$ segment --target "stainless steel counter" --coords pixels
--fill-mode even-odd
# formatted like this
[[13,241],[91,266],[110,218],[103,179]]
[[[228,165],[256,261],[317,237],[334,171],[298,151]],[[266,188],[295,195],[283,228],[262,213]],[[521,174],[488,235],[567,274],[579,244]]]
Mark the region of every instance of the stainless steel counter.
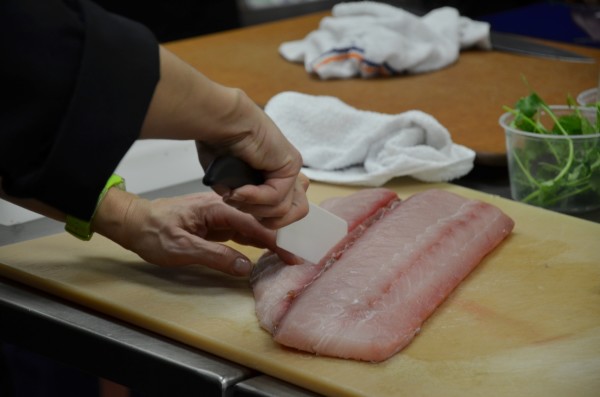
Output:
[[0,321],[2,325],[0,336],[2,340],[31,351],[39,353],[66,364],[128,386],[145,396],[224,396],[231,386],[256,374],[246,368],[124,323],[85,308],[12,282],[0,278]]

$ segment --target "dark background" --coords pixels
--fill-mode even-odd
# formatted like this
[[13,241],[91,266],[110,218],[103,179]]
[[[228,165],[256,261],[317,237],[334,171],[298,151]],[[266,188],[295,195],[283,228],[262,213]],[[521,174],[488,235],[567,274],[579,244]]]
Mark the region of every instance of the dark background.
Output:
[[[168,41],[226,30],[248,24],[284,17],[292,14],[297,15],[331,8],[333,4],[340,2],[330,0],[257,10],[249,10],[242,1],[230,0],[114,0],[96,0],[96,2],[108,10],[138,21],[149,27],[161,42]],[[464,15],[471,17],[476,17],[534,3],[534,1],[518,1],[514,0],[500,1],[460,0],[383,0],[388,3],[411,9],[424,11],[443,6],[451,6],[456,8]]]

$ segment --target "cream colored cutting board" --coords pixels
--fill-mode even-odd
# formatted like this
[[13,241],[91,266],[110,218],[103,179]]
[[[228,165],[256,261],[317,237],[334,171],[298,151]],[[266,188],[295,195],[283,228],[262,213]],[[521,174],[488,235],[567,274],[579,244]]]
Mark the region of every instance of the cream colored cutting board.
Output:
[[[99,235],[87,244],[63,234],[0,248],[0,274],[53,293],[308,389],[330,396],[578,396],[600,396],[600,225],[447,184],[427,185],[401,179],[389,185],[402,197],[436,186],[467,196],[482,199],[498,206],[517,222],[513,234],[476,269],[424,325],[421,333],[409,347],[384,363],[375,364],[320,357],[289,350],[275,344],[267,333],[260,329],[255,318],[253,298],[247,281],[228,277],[199,267],[164,269],[146,263]],[[309,192],[312,200],[351,193],[354,189],[313,183]],[[241,248],[253,258],[258,258],[260,250]]]

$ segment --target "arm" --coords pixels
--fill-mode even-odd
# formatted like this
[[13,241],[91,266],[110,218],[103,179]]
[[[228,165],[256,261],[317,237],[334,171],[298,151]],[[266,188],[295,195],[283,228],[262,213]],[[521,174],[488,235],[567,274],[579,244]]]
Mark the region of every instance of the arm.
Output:
[[[260,186],[246,186],[231,192],[222,192],[230,205],[212,206],[222,213],[224,218],[196,216],[196,224],[227,229],[232,238],[271,248],[273,242],[249,223],[239,222],[242,211],[251,214],[268,228],[276,228],[302,217],[308,209],[305,192],[309,182],[299,172],[302,161],[298,153],[261,109],[239,90],[225,87],[210,80],[158,45],[146,29],[117,16],[108,14],[88,0],[26,2],[7,0],[0,7],[7,15],[0,24],[0,32],[16,40],[4,40],[0,46],[8,59],[2,65],[2,79],[8,89],[2,92],[10,106],[3,116],[2,142],[0,153],[1,186],[15,203],[62,221],[67,214],[83,219],[91,219],[99,193],[135,138],[195,139],[198,143],[201,162],[206,165],[214,155],[229,153],[239,157],[265,173],[266,183]],[[153,247],[130,244],[104,221],[110,216],[100,208],[94,222],[99,222],[98,231],[146,258],[155,258],[145,254]],[[208,207],[175,201],[160,206],[171,221],[192,233],[174,211],[164,210],[171,207],[202,214]],[[122,218],[123,223],[143,228],[156,212],[147,210],[144,216]],[[261,236],[258,242],[245,235],[249,229]],[[146,201],[135,199],[140,208],[156,208],[159,204],[140,205]],[[132,196],[116,194],[121,204]],[[207,203],[204,195],[197,201]],[[207,231],[205,240],[213,237]],[[56,101],[57,107],[48,107]]]
[[308,209],[304,192],[308,182],[305,178],[298,180],[298,174],[302,161],[298,153],[261,109],[239,90],[225,87],[212,81],[158,45],[149,31],[140,25],[106,12],[88,0],[29,2],[9,0],[1,4],[0,32],[7,38],[0,46],[7,61],[0,65],[3,93],[9,107],[3,115],[2,144],[0,148],[0,169],[4,178],[3,188],[14,197],[32,197],[62,211],[83,219],[89,219],[103,185],[136,138],[194,139],[199,143],[201,163],[205,166],[215,154],[228,153],[239,157],[266,174],[266,184],[256,187],[248,187],[225,193],[228,203],[263,220],[266,226],[279,227],[303,216]]
[[0,4],[0,52],[3,56],[0,66],[1,97],[3,101],[0,134],[0,173],[3,189],[13,197],[32,198],[81,219],[89,219],[94,211],[98,197],[106,182],[133,142],[137,139],[159,77],[159,62],[158,45],[150,32],[141,25],[106,12],[89,0],[53,0],[37,1],[3,0]]

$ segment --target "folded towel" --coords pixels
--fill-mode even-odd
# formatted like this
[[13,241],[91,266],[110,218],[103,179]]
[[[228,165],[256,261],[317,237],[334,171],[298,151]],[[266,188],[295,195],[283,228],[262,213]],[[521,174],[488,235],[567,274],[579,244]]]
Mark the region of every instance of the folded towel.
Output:
[[318,29],[308,34],[304,39],[283,43],[278,50],[285,59],[295,62],[304,62],[307,72],[317,74],[321,79],[338,78],[347,78],[355,76],[368,77],[394,75],[401,73],[418,73],[436,70],[455,62],[458,58],[460,49],[476,46],[487,49],[491,48],[488,23],[475,21],[461,16],[455,8],[449,7],[438,8],[421,17],[391,5],[368,1],[335,4],[332,10],[332,17],[323,18]]
[[369,186],[379,186],[396,176],[410,176],[426,182],[448,181],[467,174],[472,168],[475,154],[471,149],[453,143],[447,129],[431,116],[421,111],[413,110],[394,115],[355,109],[337,98],[328,96],[315,96],[293,92],[283,92],[275,96],[267,103],[265,110],[291,142],[301,152],[304,162],[303,173],[310,179],[332,183]]

